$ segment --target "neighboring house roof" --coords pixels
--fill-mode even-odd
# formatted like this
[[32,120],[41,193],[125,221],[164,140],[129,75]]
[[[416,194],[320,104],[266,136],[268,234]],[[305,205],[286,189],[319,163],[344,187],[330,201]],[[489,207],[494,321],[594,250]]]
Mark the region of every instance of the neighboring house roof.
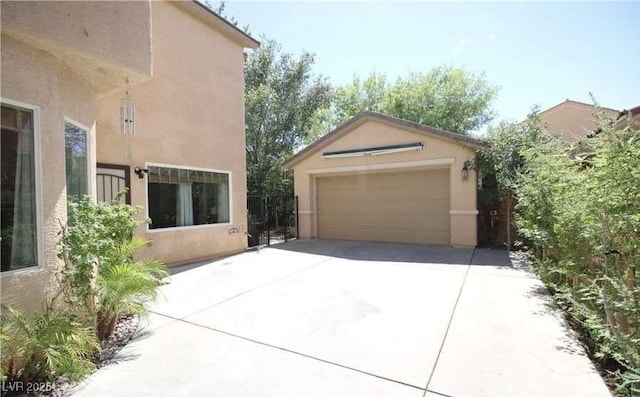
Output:
[[[568,103],[570,103],[588,107],[594,110],[598,108],[595,105],[569,99],[566,99],[566,100],[538,113],[538,115],[544,114],[557,108]],[[606,111],[615,112],[619,112],[618,110],[610,108],[604,107],[599,107],[602,109]]]
[[[635,107],[634,107],[627,110],[623,110],[619,112],[617,117],[615,123],[614,123],[617,127],[624,126],[622,118],[628,115],[630,115],[632,119],[633,126],[636,127],[640,126],[640,105]],[[586,136],[590,138],[594,137],[602,132],[602,128],[596,128]]]
[[244,47],[247,48],[257,48],[260,44],[260,42],[249,35],[202,3],[196,0],[191,1],[172,1],[172,3],[176,5],[198,17],[204,22],[209,24],[220,31],[225,35]]
[[538,116],[544,127],[555,136],[567,142],[572,142],[580,139],[588,135],[592,131],[597,128],[596,112],[601,111],[610,117],[617,117],[619,111],[614,109],[603,107],[597,107],[594,105],[567,99],[567,100],[549,108],[539,113]]
[[628,114],[631,114],[631,117],[635,118],[639,118],[637,117],[640,116],[640,105],[630,109],[621,111],[619,114],[618,118],[620,118]]
[[284,162],[283,166],[288,169],[322,148],[328,145],[349,132],[368,121],[377,121],[401,128],[408,129],[416,133],[438,138],[475,148],[483,147],[485,142],[461,134],[450,132],[380,113],[369,111],[364,111],[353,117],[317,140],[304,148]]

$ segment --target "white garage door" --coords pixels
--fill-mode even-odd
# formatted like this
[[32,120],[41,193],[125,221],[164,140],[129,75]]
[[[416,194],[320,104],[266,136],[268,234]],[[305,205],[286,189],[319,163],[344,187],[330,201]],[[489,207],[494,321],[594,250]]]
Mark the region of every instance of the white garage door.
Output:
[[449,187],[449,169],[423,171],[409,171],[386,173],[362,174],[343,176],[322,177],[318,179],[318,230],[320,238],[331,239],[438,244],[450,244]]

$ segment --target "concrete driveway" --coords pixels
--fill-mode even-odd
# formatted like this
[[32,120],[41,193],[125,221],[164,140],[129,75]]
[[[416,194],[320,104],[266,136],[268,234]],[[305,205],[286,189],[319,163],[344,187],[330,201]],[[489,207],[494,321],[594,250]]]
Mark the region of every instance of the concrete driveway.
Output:
[[549,300],[540,281],[525,270],[504,251],[395,244],[314,240],[296,241],[211,262],[177,269],[170,284],[162,287],[163,298],[157,302],[135,340],[120,353],[117,362],[98,371],[74,391],[77,396],[405,396],[472,396],[610,396],[606,386]]

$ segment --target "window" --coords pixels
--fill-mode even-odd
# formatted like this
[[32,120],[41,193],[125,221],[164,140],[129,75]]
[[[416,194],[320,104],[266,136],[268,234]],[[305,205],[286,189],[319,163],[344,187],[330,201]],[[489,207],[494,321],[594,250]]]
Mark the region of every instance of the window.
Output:
[[230,219],[230,201],[229,174],[209,171],[149,166],[148,179],[148,213],[151,220],[150,229],[156,229],[222,223],[228,223]]
[[87,134],[86,130],[70,122],[64,121],[65,143],[66,182],[68,201],[80,199],[83,196],[88,194],[88,175]]
[[1,260],[1,268],[2,272],[37,266],[38,243],[37,239],[36,182],[36,175],[34,111],[3,103],[1,107],[1,137],[0,141],[1,161]]

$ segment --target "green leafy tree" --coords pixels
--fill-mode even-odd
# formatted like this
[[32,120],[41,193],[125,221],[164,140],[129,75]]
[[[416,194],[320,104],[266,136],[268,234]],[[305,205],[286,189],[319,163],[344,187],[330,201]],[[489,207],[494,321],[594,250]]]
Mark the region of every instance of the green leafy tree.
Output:
[[363,111],[370,111],[383,112],[385,109],[388,93],[390,87],[384,74],[373,73],[363,79],[355,76],[352,82],[338,89],[333,97],[332,105],[335,109],[335,123],[338,124],[344,121]]
[[507,246],[512,247],[511,234],[512,221],[511,212],[518,177],[526,165],[525,152],[551,140],[551,135],[545,132],[537,116],[538,109],[534,108],[523,123],[502,122],[488,129],[486,137],[488,145],[478,152],[476,166],[477,170],[492,188],[479,191],[479,200],[490,202],[495,205],[506,199],[507,209],[508,207],[506,223]]
[[331,126],[334,127],[361,112],[367,110],[385,113],[393,116],[453,132],[468,134],[489,122],[494,116],[491,106],[497,94],[497,88],[488,82],[483,74],[474,74],[462,68],[442,66],[425,73],[413,73],[390,84],[384,74],[370,74],[365,80],[355,77],[351,83],[339,88],[332,102]]
[[261,47],[249,54],[245,67],[246,144],[248,191],[254,194],[276,194],[289,193],[290,184],[283,180],[282,162],[303,144],[318,120],[321,110],[328,106],[332,90],[327,80],[310,72],[314,62],[314,55],[304,52],[298,59],[291,54],[281,52],[280,46],[273,40],[264,40]]

